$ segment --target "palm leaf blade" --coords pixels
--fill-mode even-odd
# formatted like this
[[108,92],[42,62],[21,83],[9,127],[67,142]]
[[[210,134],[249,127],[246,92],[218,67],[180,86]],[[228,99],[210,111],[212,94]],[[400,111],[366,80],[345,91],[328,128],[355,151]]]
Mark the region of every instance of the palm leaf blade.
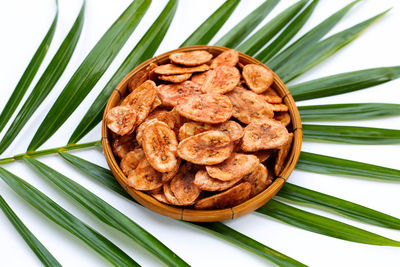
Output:
[[362,177],[371,178],[379,180],[396,181],[400,181],[400,170],[393,169],[370,164],[349,160],[332,157],[324,155],[316,154],[308,152],[301,152],[299,160],[295,168],[302,170],[316,173],[329,174],[348,176]]
[[140,266],[135,262],[127,255],[110,241],[74,216],[53,201],[40,191],[25,181],[2,168],[0,168],[0,178],[14,190],[21,197],[52,221],[72,234],[84,242],[106,259],[114,265],[129,265]]
[[42,122],[28,147],[28,151],[36,150],[40,146],[55,133],[58,128],[62,125],[91,90],[107,69],[110,64],[138,24],[149,6],[151,0],[134,0],[128,7],[107,31],[101,38],[89,53],[73,75]]
[[228,0],[223,4],[209,17],[179,46],[181,47],[195,45],[204,45],[208,44],[215,35],[224,24],[230,16],[235,9],[238,4],[239,4],[240,0]]
[[37,256],[44,266],[62,266],[47,249],[43,245],[23,223],[9,206],[0,194],[0,207],[3,211],[6,216],[27,244]]
[[258,209],[257,212],[277,219],[297,227],[313,232],[349,241],[374,245],[400,247],[400,242],[387,238],[341,222],[315,214],[296,208],[275,200],[270,200],[267,204]]
[[234,48],[250,34],[253,29],[266,17],[279,2],[279,0],[267,0],[258,7],[241,21],[236,25],[219,40],[214,45]]
[[76,143],[98,124],[101,120],[108,98],[116,86],[123,78],[126,74],[139,64],[144,61],[153,56],[160,44],[168,29],[177,9],[178,0],[170,0],[162,12],[135,47],[129,54],[121,65],[94,101],[78,125],[75,129],[68,142],[68,144]]

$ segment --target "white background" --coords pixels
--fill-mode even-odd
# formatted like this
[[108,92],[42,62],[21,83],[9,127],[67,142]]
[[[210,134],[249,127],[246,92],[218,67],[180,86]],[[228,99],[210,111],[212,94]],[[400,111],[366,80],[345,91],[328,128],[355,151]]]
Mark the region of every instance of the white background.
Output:
[[[189,263],[194,266],[256,266],[271,265],[267,261],[206,233],[179,222],[156,214],[138,206],[107,190],[53,155],[39,159],[85,186],[148,230]],[[311,266],[400,266],[400,248],[372,246],[343,241],[298,229],[258,214],[250,214],[225,224],[265,244]],[[393,0],[365,0],[355,6],[330,34],[344,29],[392,6],[392,11],[362,34],[358,39],[324,62],[298,79],[294,83],[337,73],[367,68],[400,64],[400,2]],[[0,0],[0,81],[1,87],[0,108],[3,108],[8,98],[48,29],[55,13],[54,0]],[[81,62],[100,37],[129,4],[130,0],[88,0],[84,28],[76,50],[63,76],[13,144],[1,157],[10,156],[24,151],[42,120],[56,98]],[[0,181],[0,193],[29,228],[64,266],[108,266],[107,262],[79,240],[52,223],[17,196],[9,187]],[[295,170],[290,178],[290,182],[359,203],[400,218],[400,184],[315,174]],[[159,266],[160,262],[125,236],[103,224],[54,187],[44,181],[20,161],[4,167],[27,180],[75,215],[105,235],[143,266]],[[99,92],[165,5],[166,0],[153,0],[152,4],[138,27],[95,88],[64,125],[42,148],[47,148],[64,145],[82,116]],[[169,30],[156,55],[178,47],[224,0],[182,0]],[[371,163],[399,169],[400,145],[375,146],[328,144],[304,142],[302,150]],[[0,266],[41,266],[40,262],[27,246],[1,211],[0,214]],[[357,92],[299,103],[298,105],[330,103],[375,102],[400,103],[400,79],[392,82]],[[80,0],[60,0],[60,17],[55,36],[48,53],[32,85],[36,82],[72,25],[81,4]],[[351,1],[335,1],[321,0],[306,26],[300,31],[299,36]],[[243,0],[213,41],[217,40],[227,31],[260,4],[262,0]],[[400,232],[377,227],[342,218],[326,212],[315,212],[331,217],[400,241]],[[386,119],[346,122],[340,124],[400,129],[400,119],[395,117]],[[77,155],[106,166],[104,158],[100,150],[72,152]],[[283,0],[265,20],[268,20],[295,1]],[[82,142],[100,139],[100,127],[96,127]]]

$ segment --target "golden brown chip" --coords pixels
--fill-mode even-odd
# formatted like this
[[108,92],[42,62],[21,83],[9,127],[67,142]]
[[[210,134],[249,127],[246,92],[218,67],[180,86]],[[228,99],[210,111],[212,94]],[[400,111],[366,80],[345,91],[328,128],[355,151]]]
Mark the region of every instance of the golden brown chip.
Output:
[[193,136],[206,131],[210,130],[210,125],[205,123],[199,122],[191,122],[193,121],[185,123],[179,128],[178,140],[181,141],[186,138]]
[[289,133],[289,138],[287,144],[283,145],[279,150],[277,154],[274,170],[275,175],[277,176],[279,175],[281,171],[285,161],[289,153],[293,139],[293,133]]
[[182,98],[186,96],[193,95],[197,95],[201,94],[200,86],[198,84],[191,81],[186,81],[182,83],[172,84],[162,84],[157,87],[157,94],[161,100],[163,105],[169,107],[173,107],[177,105],[178,101]]
[[240,81],[240,74],[239,70],[235,67],[223,65],[207,72],[207,76],[201,88],[202,93],[207,93],[224,94],[228,92],[233,90]]
[[179,66],[172,64],[167,64],[156,67],[154,70],[155,73],[161,75],[173,75],[198,72],[203,72],[208,70],[209,66],[205,64],[193,67],[185,67]]
[[234,142],[242,138],[244,134],[244,132],[242,127],[239,123],[230,120],[223,123],[215,125],[214,124],[212,130],[219,130],[228,134]]
[[275,112],[283,112],[288,111],[288,106],[284,104],[271,104],[272,110]]
[[114,154],[115,154],[121,159],[129,152],[133,150],[139,146],[135,139],[135,138],[133,134],[129,135],[121,136],[114,134],[113,136],[112,147]]
[[262,164],[258,164],[258,166],[248,175],[243,178],[243,181],[249,182],[252,186],[251,190],[250,197],[252,197],[258,194],[268,187],[268,185],[272,182],[269,178],[268,171],[266,167]]
[[286,127],[290,124],[291,120],[290,115],[288,112],[275,112],[274,120],[275,119],[279,121]]
[[150,112],[154,111],[157,107],[159,107],[162,103],[161,99],[156,95],[151,107]]
[[282,102],[282,99],[271,87],[266,90],[266,91],[261,94],[268,103],[274,104],[278,104]]
[[219,131],[208,131],[185,139],[180,142],[178,146],[178,155],[183,159],[196,164],[205,165],[212,165],[217,164],[222,162],[230,156],[232,152],[233,148],[233,143],[229,135],[223,132]]
[[197,73],[199,74],[194,74],[191,79],[191,81],[192,81],[200,85],[200,86],[203,85],[207,77],[209,71],[205,71],[207,72]]
[[160,75],[158,78],[161,80],[170,82],[175,83],[179,83],[183,82],[187,80],[191,77],[192,74],[190,73],[184,73],[186,74],[170,75]]
[[182,52],[174,53],[169,56],[169,60],[170,59],[172,63],[178,64],[186,66],[196,66],[204,64],[208,62],[212,59],[213,55],[208,52],[203,50],[196,50],[198,51]]
[[245,81],[248,87],[253,91],[258,94],[262,93],[268,89],[273,82],[274,79],[272,71],[271,71],[260,65],[254,64],[246,64],[248,65],[244,66],[242,74]]
[[112,131],[117,134],[122,136],[125,135],[132,133],[135,127],[136,120],[137,116],[136,112],[132,107],[126,106],[116,106],[108,111],[106,118],[107,127]]
[[222,65],[232,66],[232,67],[236,65],[239,61],[239,52],[233,49],[230,49],[225,51],[219,55],[214,59],[213,59],[211,64],[211,68],[215,68]]
[[170,181],[169,183],[165,183],[163,186],[163,189],[165,197],[169,203],[173,205],[180,206],[182,205],[175,196],[171,190],[170,185]]
[[143,137],[144,129],[151,124],[157,121],[157,118],[152,118],[154,119],[147,120],[147,119],[141,124],[139,126],[136,130],[136,139],[139,145],[142,146],[143,141]]
[[136,125],[140,125],[146,118],[150,112],[153,103],[156,95],[156,85],[152,80],[148,80],[142,84],[131,93],[121,102],[121,106],[131,106],[135,110],[137,114]]
[[181,160],[178,156],[177,161],[177,163],[173,170],[168,172],[163,173],[162,180],[163,183],[169,182],[173,177],[177,174],[180,167],[181,161]]
[[125,175],[125,176],[129,176],[130,173],[138,166],[139,162],[143,159],[144,155],[143,150],[140,148],[136,148],[138,149],[135,149],[126,154],[122,159],[120,163],[120,167],[121,169]]
[[271,119],[265,119],[267,120],[253,122],[246,126],[244,130],[244,135],[242,139],[242,143],[241,148],[245,151],[255,151],[265,149],[270,149],[279,148],[287,143],[289,138],[289,134],[286,128],[283,124],[278,121]]
[[213,130],[217,130],[225,132],[230,135],[232,141],[236,141],[240,139],[244,133],[243,129],[240,124],[233,121],[229,121],[219,124],[209,124],[198,122],[190,122],[183,124],[179,131],[178,140],[180,141],[186,138],[206,131]]
[[181,205],[191,205],[193,204],[200,194],[201,190],[193,183],[194,179],[194,174],[190,172],[180,172],[171,180],[170,184],[170,188],[176,198]]
[[224,95],[212,94],[205,94],[203,95],[193,95],[184,97],[179,100],[176,109],[181,115],[192,120],[214,124],[221,123],[227,121],[232,115],[232,111],[233,109],[232,104],[228,97]]
[[153,168],[162,173],[173,171],[177,164],[176,153],[178,143],[176,139],[175,133],[170,129],[166,123],[157,120],[152,123],[146,126],[143,132],[142,142],[143,150],[145,154],[147,159]]
[[270,105],[259,95],[253,92],[242,87],[238,86],[232,91],[227,94],[232,103],[233,107],[233,116],[242,122],[248,124],[252,121],[256,120],[260,120],[272,118],[274,114]]
[[233,207],[249,199],[251,191],[251,184],[247,182],[243,182],[221,193],[216,194],[212,196],[198,200],[195,205],[195,209],[222,209],[226,208]]
[[258,158],[261,163],[266,161],[273,153],[275,151],[272,149],[268,149],[270,150],[262,150],[256,151],[251,154],[255,155]]
[[162,187],[162,174],[154,169],[150,164],[145,157],[140,161],[140,162],[135,170],[131,172],[128,177],[127,184],[137,190],[151,190],[156,189]]
[[149,194],[158,201],[162,203],[169,204],[171,204],[167,199],[165,195],[162,187],[153,191],[150,191]]
[[236,153],[232,153],[230,157],[223,162],[219,164],[211,166],[206,166],[207,173],[213,178],[218,179],[222,181],[230,181],[244,176],[248,174],[254,170],[257,166],[259,164],[259,160],[256,156],[252,155]]
[[128,84],[128,88],[130,92],[134,91],[134,90],[147,80],[150,79],[151,79],[150,74],[158,65],[154,63],[152,63],[146,68],[136,73],[130,80]]
[[221,191],[229,188],[235,184],[243,178],[241,177],[228,181],[222,181],[218,179],[213,178],[209,176],[206,170],[200,170],[196,173],[195,178],[196,179],[192,182],[197,186],[198,186],[200,190],[211,191]]

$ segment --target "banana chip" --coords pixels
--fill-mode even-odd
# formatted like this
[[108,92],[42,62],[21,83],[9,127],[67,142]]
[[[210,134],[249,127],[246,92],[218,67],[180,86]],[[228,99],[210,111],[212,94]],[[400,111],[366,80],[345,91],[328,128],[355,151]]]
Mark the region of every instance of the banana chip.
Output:
[[273,82],[274,80],[273,73],[264,67],[254,64],[248,64],[244,66],[242,74],[245,81],[248,87],[253,91],[258,94],[262,93],[268,89]]
[[291,120],[290,116],[288,112],[275,112],[275,117],[273,118],[279,121],[286,127],[290,124]]
[[223,65],[208,71],[205,81],[202,85],[201,90],[203,93],[207,93],[224,94],[232,90],[239,84],[241,75],[238,69],[230,66]]
[[205,64],[193,67],[183,67],[172,64],[166,64],[157,67],[154,70],[155,73],[161,75],[174,75],[190,73],[207,71],[210,67],[209,66]]
[[199,196],[201,192],[201,191],[193,182],[195,178],[193,173],[187,171],[185,172],[180,172],[171,180],[170,184],[170,188],[173,193],[175,197],[181,205],[192,205]]
[[175,53],[170,55],[169,58],[170,59],[172,63],[178,64],[186,66],[196,66],[204,64],[208,62],[212,59],[212,54],[206,51],[202,50],[196,50],[198,51],[183,52]]
[[172,84],[162,84],[157,87],[157,94],[161,100],[163,105],[169,107],[173,107],[177,105],[178,101],[182,98],[186,96],[193,95],[200,95],[201,93],[200,87],[198,84],[191,81],[186,81],[182,83]]
[[154,190],[148,192],[150,195],[158,201],[162,203],[169,204],[171,204],[167,199],[165,195],[162,186],[161,188]]
[[251,154],[255,155],[259,160],[261,164],[262,163],[264,162],[273,154],[274,150],[272,149],[268,150],[262,150],[256,151]]
[[211,68],[215,68],[222,65],[230,66],[234,67],[239,61],[239,52],[233,49],[232,49],[225,51],[219,55],[214,59],[213,59],[211,64]]
[[280,173],[282,169],[284,162],[288,155],[290,150],[293,139],[293,133],[289,133],[289,138],[287,144],[281,147],[277,154],[274,170],[275,175],[278,176]]
[[144,153],[142,149],[140,148],[136,148],[138,149],[135,149],[126,154],[121,160],[120,165],[121,169],[125,175],[126,176],[128,177],[133,170],[138,166],[139,162],[143,159],[144,155]]
[[222,181],[218,179],[213,178],[208,174],[206,170],[200,170],[196,173],[195,178],[193,182],[199,189],[207,191],[221,191],[229,188],[235,184],[243,178],[241,177],[228,181]]
[[162,179],[162,174],[154,169],[150,164],[145,157],[140,161],[140,162],[135,170],[132,171],[128,177],[127,184],[137,190],[153,190],[159,188],[163,186]]
[[284,104],[271,104],[272,110],[275,112],[283,112],[288,111],[288,106]]
[[177,158],[177,163],[172,171],[166,172],[162,174],[162,182],[165,183],[170,181],[178,172],[180,167],[181,161],[181,159],[179,158]]
[[187,80],[191,77],[192,74],[190,73],[185,73],[187,74],[170,75],[161,75],[157,78],[161,80],[170,82],[175,83],[179,83],[183,82]]
[[212,130],[217,130],[222,131],[230,135],[232,141],[236,141],[242,138],[244,133],[243,129],[240,124],[233,121],[229,121],[219,124],[209,124],[197,122],[190,122],[183,124],[179,131],[178,139],[180,141],[191,136],[207,131]]
[[171,190],[170,185],[170,183],[166,183],[163,185],[163,189],[165,197],[168,202],[173,205],[180,206],[182,205],[175,196]]
[[268,103],[274,104],[278,104],[282,102],[282,98],[271,88],[268,88],[266,91],[261,94]]
[[116,106],[109,111],[106,116],[106,120],[107,126],[110,130],[117,134],[122,136],[125,135],[132,133],[135,127],[136,120],[137,116],[136,112],[132,107],[126,106]]
[[267,188],[272,182],[273,181],[269,179],[269,176],[267,168],[262,164],[258,164],[258,166],[248,175],[243,178],[243,181],[249,182],[252,185],[251,190],[250,197],[252,197],[258,194]]
[[197,73],[199,74],[194,74],[191,79],[191,81],[196,83],[201,86],[203,85],[207,77],[209,71],[205,71],[207,72]]
[[128,88],[130,92],[134,91],[134,90],[147,80],[150,79],[151,79],[151,74],[153,71],[158,65],[154,63],[151,63],[147,68],[143,70],[136,73],[130,80],[128,84]]
[[127,135],[123,136],[117,135],[113,136],[112,147],[114,154],[115,154],[121,159],[129,152],[133,150],[139,146],[135,139],[135,137],[131,134],[132,135]]

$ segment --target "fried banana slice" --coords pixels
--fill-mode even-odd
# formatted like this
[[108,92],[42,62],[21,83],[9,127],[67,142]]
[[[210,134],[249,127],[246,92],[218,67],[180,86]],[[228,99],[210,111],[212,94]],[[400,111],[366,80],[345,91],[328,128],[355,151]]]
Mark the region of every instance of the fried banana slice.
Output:
[[160,99],[161,99],[163,106],[171,107],[175,107],[180,99],[186,96],[193,95],[198,95],[202,94],[200,88],[200,87],[197,83],[190,81],[186,81],[182,83],[172,84],[162,84],[157,87],[157,94]]
[[137,114],[136,125],[140,125],[146,118],[150,112],[153,103],[156,95],[156,85],[152,80],[148,80],[142,84],[131,93],[121,102],[121,106],[130,106],[135,110]]
[[154,70],[155,73],[161,75],[174,75],[190,73],[199,72],[203,72],[209,70],[209,66],[205,64],[193,67],[185,67],[179,66],[172,64],[166,64],[157,67]]
[[180,206],[182,205],[175,196],[171,190],[170,185],[170,183],[166,183],[163,185],[163,189],[165,197],[168,202],[173,205]]
[[137,190],[153,190],[162,187],[163,183],[162,182],[162,174],[154,169],[147,160],[145,156],[140,162],[135,170],[131,172],[128,177],[127,184]]
[[146,68],[138,72],[132,77],[128,83],[128,88],[130,92],[134,91],[134,90],[147,80],[151,79],[151,74],[153,71],[158,65],[154,63],[152,63]]
[[265,149],[272,149],[279,148],[287,143],[289,138],[289,134],[286,128],[283,124],[278,121],[271,119],[265,119],[267,120],[253,122],[246,126],[244,130],[244,135],[242,139],[242,143],[241,147],[245,152],[254,151]]
[[279,150],[276,157],[276,160],[274,168],[274,172],[277,177],[279,175],[281,171],[285,161],[289,153],[293,139],[293,133],[289,133],[289,138],[287,144],[283,145]]
[[278,104],[282,102],[282,98],[277,94],[275,90],[274,91],[271,87],[269,88],[261,94],[268,103],[274,104]]
[[180,142],[178,146],[178,153],[179,157],[192,163],[203,165],[212,165],[217,164],[222,162],[230,156],[232,152],[233,148],[233,143],[229,135],[223,132],[219,131],[208,131],[185,139]]
[[142,142],[143,150],[145,154],[147,159],[153,168],[162,173],[173,171],[177,164],[176,153],[178,143],[176,139],[175,133],[170,129],[166,123],[157,120],[146,126],[143,132]]
[[135,127],[135,126],[137,115],[136,111],[131,107],[127,106],[117,106],[108,111],[108,112],[106,116],[106,120],[107,126],[110,130],[117,134],[122,136],[125,135],[132,133]]
[[288,112],[275,112],[274,120],[275,119],[279,121],[286,127],[290,124],[291,120],[290,115]]
[[192,205],[198,197],[200,195],[201,191],[193,182],[195,178],[193,173],[186,171],[188,172],[180,172],[171,180],[170,184],[170,188],[173,193],[175,197],[181,205]]
[[180,167],[181,161],[181,159],[179,158],[177,158],[177,163],[173,170],[168,172],[163,173],[162,176],[162,182],[165,183],[170,181],[178,172]]
[[226,121],[232,116],[233,108],[232,104],[228,97],[224,95],[214,94],[206,94],[202,95],[193,95],[184,97],[179,100],[176,109],[182,116],[190,119],[196,121],[209,123],[214,124],[221,123]]
[[164,193],[163,188],[162,186],[161,188],[154,190],[148,192],[150,195],[158,201],[162,203],[169,204],[171,204],[167,199]]
[[248,182],[252,185],[250,196],[251,197],[252,197],[258,194],[268,187],[271,183],[273,181],[269,179],[269,176],[267,168],[262,164],[258,164],[256,168],[251,173],[244,177],[243,176],[243,181]]
[[213,130],[218,130],[227,133],[231,138],[233,142],[240,140],[243,136],[244,135],[244,131],[241,125],[234,121],[230,120],[223,123],[215,125],[213,125]]
[[132,135],[127,135],[123,136],[115,135],[113,138],[112,145],[113,153],[119,157],[121,159],[129,152],[133,150],[138,147],[138,143],[136,141],[134,136]]
[[223,65],[208,71],[205,81],[201,88],[202,93],[207,93],[224,94],[231,91],[239,84],[241,76],[239,70],[235,67]]
[[197,51],[184,52],[180,52],[171,54],[169,57],[172,63],[187,66],[196,66],[204,64],[208,62],[212,59],[213,55],[208,52],[204,50],[195,50]]
[[212,196],[198,200],[195,205],[195,209],[222,209],[226,208],[233,207],[249,199],[251,191],[251,184],[247,182],[243,182],[221,193],[216,194]]
[[213,60],[211,64],[211,68],[215,68],[222,65],[230,66],[234,67],[239,61],[239,52],[233,49],[230,49],[225,51],[219,55],[214,59]]
[[227,94],[232,103],[233,107],[233,116],[242,122],[248,124],[252,121],[256,120],[260,120],[272,118],[274,115],[273,111],[270,105],[259,95],[253,92],[242,87],[238,86],[232,91]]
[[199,74],[194,74],[191,79],[191,81],[195,82],[196,83],[201,86],[203,85],[207,77],[209,71],[205,71],[207,72],[197,73]]
[[138,166],[139,162],[143,159],[144,155],[144,153],[142,149],[140,148],[136,148],[125,155],[122,159],[120,163],[120,167],[124,174],[128,177],[133,170]]
[[209,124],[197,122],[190,122],[183,124],[179,131],[178,139],[180,141],[184,139],[206,131],[213,130],[217,130],[222,131],[230,135],[232,141],[236,141],[243,137],[244,132],[241,125],[233,121],[229,121],[219,124]]
[[156,95],[151,107],[150,112],[154,111],[157,107],[159,107],[162,103],[161,99]]
[[270,150],[262,150],[256,151],[252,153],[254,155],[259,159],[260,163],[264,162],[272,155],[274,151],[273,149],[268,149]]
[[271,104],[272,110],[275,112],[283,112],[288,111],[288,106],[284,104]]
[[255,64],[246,64],[248,65],[244,66],[242,74],[245,81],[248,87],[253,91],[258,94],[262,93],[268,89],[272,83],[273,83],[274,79],[272,71],[269,70],[262,66]]
[[195,174],[195,179],[193,183],[201,190],[210,191],[221,191],[229,188],[235,184],[243,178],[241,177],[228,181],[222,181],[218,179],[213,178],[209,176],[206,170],[200,170]]
[[207,173],[213,178],[218,179],[222,181],[230,181],[244,176],[252,172],[256,168],[259,163],[259,159],[256,156],[252,155],[236,153],[233,153],[228,159],[221,163],[216,165],[210,166],[206,166]]
[[187,74],[170,75],[161,75],[157,78],[161,80],[170,82],[175,83],[179,83],[183,82],[187,80],[191,77],[192,74],[190,73],[185,73]]

